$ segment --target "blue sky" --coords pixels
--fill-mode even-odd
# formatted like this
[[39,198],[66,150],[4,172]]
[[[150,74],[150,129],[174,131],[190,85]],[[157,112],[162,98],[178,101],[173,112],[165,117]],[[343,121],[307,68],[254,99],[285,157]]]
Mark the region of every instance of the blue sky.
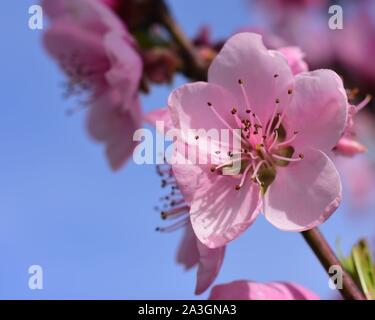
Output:
[[[175,251],[182,233],[161,234],[154,231],[160,223],[159,215],[152,209],[163,193],[154,167],[150,165],[138,166],[130,162],[124,169],[115,174],[110,171],[103,156],[101,147],[90,140],[84,130],[84,112],[68,117],[64,112],[77,103],[73,100],[63,100],[61,83],[65,79],[54,63],[46,54],[41,45],[41,32],[28,30],[28,7],[38,1],[19,0],[2,3],[2,17],[0,23],[2,39],[0,85],[1,93],[0,140],[1,151],[0,162],[0,298],[35,299],[194,299],[195,271],[186,272],[175,263]],[[260,217],[253,227],[243,236],[229,246],[224,264],[216,284],[241,279],[294,281],[306,286],[327,299],[335,294],[329,290],[325,273],[299,234],[280,232]],[[249,23],[250,19],[243,1],[221,0],[219,6],[215,0],[190,0],[186,1],[169,1],[177,19],[189,34],[194,34],[201,24],[207,23],[213,26],[215,37],[229,36],[234,30]],[[342,238],[343,247],[347,249],[362,234],[371,234],[373,227],[367,220],[354,219],[344,204],[322,228],[332,244],[338,236]],[[145,110],[163,106],[172,87],[156,87],[150,96],[143,98]],[[30,290],[28,286],[28,267],[35,264],[42,265],[44,272],[44,290]],[[207,298],[207,293],[199,297]]]

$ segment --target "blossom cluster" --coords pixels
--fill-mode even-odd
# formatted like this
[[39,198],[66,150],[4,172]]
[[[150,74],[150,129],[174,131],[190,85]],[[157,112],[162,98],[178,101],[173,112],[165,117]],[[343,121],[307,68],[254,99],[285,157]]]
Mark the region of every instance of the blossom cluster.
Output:
[[[172,225],[157,228],[161,233],[183,227],[185,231],[176,260],[188,269],[198,265],[196,295],[205,292],[215,280],[223,263],[227,245],[249,229],[255,220],[262,215],[276,228],[290,232],[304,232],[320,226],[336,211],[342,200],[343,188],[339,172],[350,179],[356,174],[351,170],[342,168],[340,157],[351,158],[368,150],[358,136],[362,129],[373,122],[367,123],[357,114],[372,100],[369,95],[362,97],[360,89],[346,89],[347,74],[354,74],[350,84],[360,83],[361,89],[370,91],[375,82],[374,66],[367,63],[374,53],[373,40],[367,31],[362,33],[358,28],[374,31],[368,18],[356,24],[356,14],[341,33],[324,36],[307,22],[300,28],[300,18],[324,7],[326,1],[263,1],[259,6],[278,13],[269,15],[269,30],[244,26],[226,40],[212,41],[209,28],[205,27],[192,41],[186,37],[172,19],[164,1],[76,0],[43,0],[42,4],[51,23],[44,35],[44,46],[67,76],[66,95],[80,95],[87,114],[87,129],[91,137],[103,145],[110,167],[114,170],[120,170],[142,144],[141,139],[134,139],[136,132],[146,123],[154,126],[159,120],[169,129],[179,132],[179,139],[172,144],[173,158],[185,160],[156,166],[164,187],[170,190],[161,213],[163,220],[178,219]],[[263,283],[242,280],[213,287],[210,299],[318,299],[317,295],[297,284],[284,282]],[[172,83],[176,74],[183,74],[188,83],[172,90],[163,108],[143,112],[140,95],[149,93],[154,84]],[[200,130],[226,130],[231,138],[224,141],[211,135],[186,134]],[[194,148],[207,157],[205,162],[192,161],[185,149]],[[270,8],[285,8],[284,14]],[[347,45],[348,39],[353,39],[357,45]],[[366,12],[363,3],[357,13]],[[322,47],[316,49],[317,38]],[[370,169],[362,175],[373,174]]]

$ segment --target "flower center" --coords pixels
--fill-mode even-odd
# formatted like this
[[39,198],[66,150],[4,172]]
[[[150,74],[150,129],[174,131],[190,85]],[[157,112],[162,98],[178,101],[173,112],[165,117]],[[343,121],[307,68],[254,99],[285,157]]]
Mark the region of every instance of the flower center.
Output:
[[[236,163],[240,166],[240,183],[234,186],[236,190],[240,190],[248,182],[258,184],[264,194],[269,186],[274,180],[276,176],[278,166],[286,167],[291,163],[303,160],[304,156],[302,153],[297,154],[293,144],[298,135],[298,131],[293,131],[287,128],[284,124],[286,107],[281,111],[280,104],[282,103],[279,98],[275,98],[275,105],[272,116],[264,124],[260,119],[255,112],[251,108],[244,84],[244,80],[238,80],[246,106],[246,110],[244,114],[240,115],[237,108],[232,108],[230,112],[241,132],[241,151],[228,153],[230,160],[211,168],[211,172],[219,174],[229,174],[225,169],[233,167]],[[224,121],[227,127],[230,126],[218,114],[215,109],[215,106],[208,102],[208,105],[217,117],[222,121]],[[288,95],[292,95],[292,90],[288,89]]]

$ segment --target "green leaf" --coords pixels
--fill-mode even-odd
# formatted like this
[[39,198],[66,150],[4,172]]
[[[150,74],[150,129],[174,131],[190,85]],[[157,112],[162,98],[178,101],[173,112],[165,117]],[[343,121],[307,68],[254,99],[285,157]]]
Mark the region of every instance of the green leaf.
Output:
[[369,247],[365,239],[361,239],[357,244],[352,247],[351,254],[347,257],[345,257],[340,249],[339,241],[336,242],[337,251],[340,262],[344,268],[352,277],[360,287],[368,300],[375,300],[375,268],[374,264]]

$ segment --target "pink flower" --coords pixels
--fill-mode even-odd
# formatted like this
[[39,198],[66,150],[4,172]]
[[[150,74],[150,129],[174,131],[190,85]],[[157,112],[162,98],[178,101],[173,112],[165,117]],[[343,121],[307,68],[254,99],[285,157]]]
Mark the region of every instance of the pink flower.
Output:
[[243,280],[239,280],[226,284],[218,285],[213,288],[209,297],[210,300],[319,300],[319,298],[316,294],[305,288],[299,285],[292,283],[283,282],[261,283]]
[[[185,164],[173,165],[173,171],[183,193],[188,189],[193,189],[190,213],[192,226],[199,240],[210,248],[220,247],[242,234],[254,221],[262,210],[269,222],[281,230],[292,231],[303,231],[321,224],[335,211],[341,201],[341,181],[335,166],[327,155],[337,143],[343,133],[347,116],[347,97],[340,77],[331,70],[320,70],[293,75],[284,57],[279,53],[265,48],[259,35],[244,32],[229,39],[210,67],[208,74],[208,83],[200,82],[184,85],[170,95],[168,103],[174,126],[183,132],[193,129],[227,129],[235,135],[234,129],[241,129],[241,148],[224,154],[218,140],[211,139],[212,148],[203,148],[204,137],[185,142],[198,147],[209,156],[209,164]],[[240,174],[228,175],[230,168],[235,165],[240,166]]]
[[138,93],[139,84],[142,72],[142,62],[134,47],[134,41],[120,20],[101,1],[81,0],[45,0],[42,5],[51,18],[52,22],[51,26],[44,35],[44,43],[47,50],[58,62],[69,78],[68,93],[84,93],[89,107],[88,120],[88,131],[93,138],[105,145],[107,157],[113,170],[119,169],[131,155],[134,145],[132,137],[134,131],[141,125],[141,112]]

